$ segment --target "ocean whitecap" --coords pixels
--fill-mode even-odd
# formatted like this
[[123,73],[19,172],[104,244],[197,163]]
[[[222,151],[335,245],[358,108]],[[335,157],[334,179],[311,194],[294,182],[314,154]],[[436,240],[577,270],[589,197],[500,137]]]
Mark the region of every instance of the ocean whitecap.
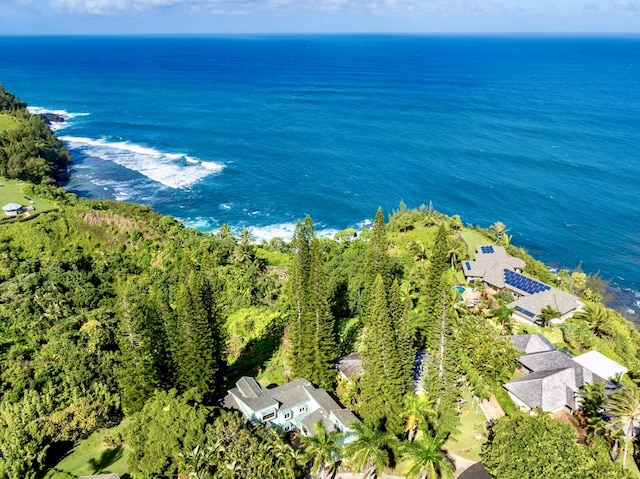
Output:
[[60,137],[70,149],[77,149],[87,155],[115,163],[131,170],[136,171],[152,180],[174,189],[188,188],[207,176],[219,172],[225,167],[220,163],[208,162],[179,153],[170,153],[126,141],[111,141],[104,139],[97,139],[68,136]]

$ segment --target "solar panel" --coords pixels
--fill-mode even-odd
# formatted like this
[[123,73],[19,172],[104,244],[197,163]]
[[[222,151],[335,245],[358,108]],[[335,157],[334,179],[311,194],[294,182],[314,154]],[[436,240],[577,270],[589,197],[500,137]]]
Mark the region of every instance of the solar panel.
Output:
[[551,287],[545,284],[520,274],[504,268],[504,277],[505,283],[529,294],[534,294],[551,289]]
[[471,269],[470,262],[466,261],[468,262],[465,262],[465,266],[467,270],[470,270]]
[[535,314],[517,305],[515,309],[529,317],[534,318],[535,316]]

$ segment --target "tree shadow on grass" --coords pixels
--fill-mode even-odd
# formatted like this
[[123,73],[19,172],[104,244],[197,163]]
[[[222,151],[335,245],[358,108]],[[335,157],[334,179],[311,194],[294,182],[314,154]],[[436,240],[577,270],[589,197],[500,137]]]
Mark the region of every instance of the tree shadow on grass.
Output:
[[228,386],[233,386],[238,379],[243,376],[247,376],[256,377],[259,371],[263,370],[266,365],[273,357],[281,343],[282,331],[272,331],[264,337],[250,340],[244,347],[237,360],[231,364],[228,373]]
[[94,475],[102,472],[110,472],[104,470],[112,465],[123,457],[123,447],[121,446],[115,448],[106,450],[102,452],[99,459],[92,458],[88,460],[88,464],[92,467]]

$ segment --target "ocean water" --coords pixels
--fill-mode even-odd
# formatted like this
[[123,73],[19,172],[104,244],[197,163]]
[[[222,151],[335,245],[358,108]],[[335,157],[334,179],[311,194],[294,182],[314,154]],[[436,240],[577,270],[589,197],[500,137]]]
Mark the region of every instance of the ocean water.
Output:
[[430,203],[447,214],[460,214],[464,222],[488,226],[499,219],[509,226],[515,243],[553,267],[581,268],[590,273],[596,272],[619,288],[618,303],[640,315],[640,152],[640,38],[393,36],[235,36],[215,37],[0,37],[0,83],[37,111],[61,111],[68,119],[57,131],[75,158],[68,189],[84,196],[146,203],[206,232],[227,223],[238,230],[249,226],[258,239],[290,235],[296,219],[310,213],[322,234],[365,223],[380,205],[388,213],[403,200],[411,208]]

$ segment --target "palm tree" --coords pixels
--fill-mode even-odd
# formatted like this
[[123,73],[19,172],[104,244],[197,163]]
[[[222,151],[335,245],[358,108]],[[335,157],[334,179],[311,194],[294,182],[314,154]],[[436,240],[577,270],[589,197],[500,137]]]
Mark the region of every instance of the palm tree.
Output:
[[442,437],[432,437],[425,434],[422,438],[412,443],[404,443],[401,447],[402,459],[409,463],[404,473],[405,477],[410,478],[432,479],[452,477],[453,469],[451,462],[441,448],[446,440]]
[[376,478],[378,473],[388,465],[390,461],[390,448],[395,439],[392,435],[380,431],[364,423],[358,422],[350,426],[357,438],[346,446],[344,452],[349,462],[356,472],[363,472],[362,479],[371,479]]
[[406,418],[406,424],[405,431],[407,434],[407,441],[411,443],[414,439],[419,426],[424,422],[426,417],[430,415],[435,415],[435,411],[429,407],[430,403],[428,396],[424,394],[417,395],[412,392],[405,397],[405,406],[404,415]]
[[450,218],[449,222],[449,226],[452,230],[457,231],[461,230],[463,226],[463,225],[462,221],[459,215],[454,215]]
[[314,424],[315,436],[303,436],[301,440],[305,447],[305,458],[312,461],[311,473],[320,479],[326,479],[331,475],[336,459],[340,457],[341,447],[336,441],[345,435],[336,431],[328,433],[322,422]]
[[585,310],[574,315],[575,319],[586,321],[591,330],[596,336],[600,337],[607,334],[607,327],[611,324],[613,317],[613,312],[599,303],[593,303],[586,306]]
[[597,381],[597,382],[585,384],[580,390],[580,408],[581,424],[589,432],[593,434],[604,433],[603,429],[605,422],[601,414],[603,403],[605,396],[605,389],[606,383],[603,381]]
[[228,224],[224,223],[220,228],[217,233],[217,235],[219,239],[223,239],[231,235],[231,230]]
[[504,302],[500,301],[499,304],[499,308],[491,310],[492,317],[505,329],[506,334],[512,334],[513,330],[513,323],[512,319],[513,309],[508,307]]
[[447,240],[447,254],[451,262],[452,269],[456,268],[455,267],[455,262],[465,257],[466,251],[466,245],[456,238],[454,237],[449,237]]
[[621,430],[625,429],[625,444],[623,460],[623,467],[626,466],[626,460],[629,442],[635,435],[636,422],[640,419],[640,388],[634,385],[629,387],[623,388],[608,397],[603,403],[603,407],[608,415],[611,416],[610,426],[615,430]]
[[550,305],[545,306],[547,307],[541,309],[539,316],[543,321],[543,326],[548,326],[552,320],[561,316],[561,313]]
[[500,221],[497,221],[489,227],[490,232],[493,234],[496,241],[500,241],[500,240],[509,230],[504,223]]

